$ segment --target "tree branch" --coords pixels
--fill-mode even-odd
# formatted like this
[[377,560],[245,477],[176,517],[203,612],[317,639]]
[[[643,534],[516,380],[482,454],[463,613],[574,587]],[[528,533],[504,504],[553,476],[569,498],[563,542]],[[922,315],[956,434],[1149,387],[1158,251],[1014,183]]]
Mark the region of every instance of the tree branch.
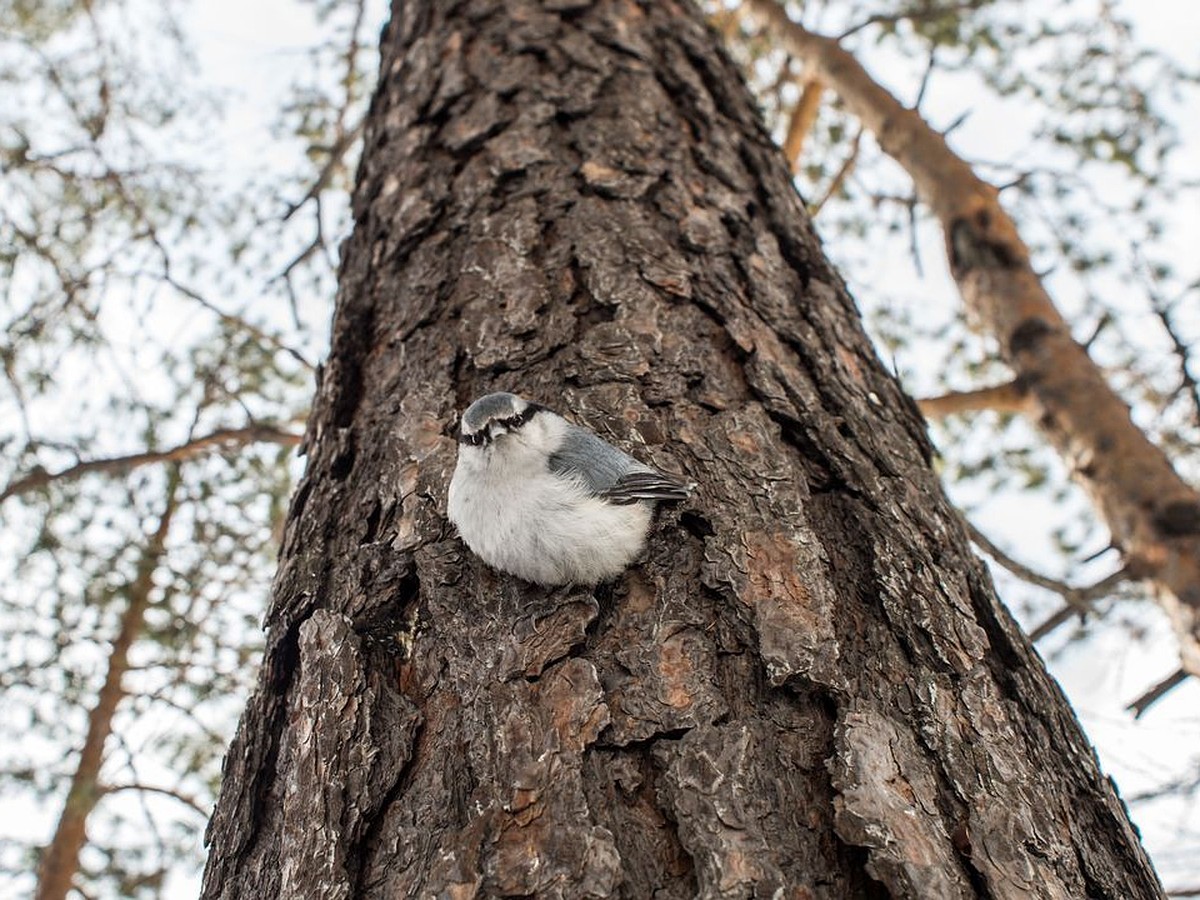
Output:
[[1023,386],[1015,380],[1004,384],[970,391],[954,392],[937,397],[918,400],[918,405],[924,415],[929,418],[943,418],[947,416],[984,410],[991,410],[1004,413],[1021,413],[1027,411],[1028,396]]
[[104,755],[104,746],[112,732],[113,717],[126,692],[122,682],[129,666],[129,650],[142,631],[154,584],[153,577],[166,552],[166,539],[177,504],[177,494],[180,481],[177,468],[170,476],[165,507],[156,529],[141,552],[134,578],[126,587],[128,603],[113,641],[105,679],[89,715],[87,733],[54,836],[43,854],[39,868],[35,900],[63,900],[72,889],[79,866],[79,855],[86,841],[86,821],[102,794],[97,782]]
[[1128,570],[1121,569],[1090,586],[1080,588],[1043,575],[1018,562],[1001,550],[963,515],[964,526],[971,540],[1002,567],[1022,580],[1058,594],[1066,600],[1066,605],[1052,615],[1028,634],[1032,643],[1042,638],[1074,616],[1086,614],[1095,602],[1110,594],[1119,584],[1135,576]]
[[328,150],[328,157],[307,191],[300,199],[289,204],[282,215],[282,221],[286,222],[310,201],[318,197],[330,184],[334,175],[343,164],[345,156],[362,134],[365,122],[361,119],[357,124],[339,136]]
[[1172,344],[1172,352],[1176,358],[1180,381],[1179,391],[1187,393],[1193,412],[1193,422],[1200,427],[1200,385],[1191,372],[1191,347],[1180,335],[1173,317],[1173,309],[1152,291],[1151,298],[1154,311]]
[[815,123],[819,112],[824,86],[819,76],[811,74],[805,77],[802,92],[792,111],[783,147],[783,151],[793,172],[797,172],[800,166],[803,145],[807,136]]
[[816,218],[826,203],[839,192],[857,163],[860,149],[863,130],[860,126],[852,139],[850,151],[819,200],[809,206],[809,212],[812,217]]
[[137,783],[126,783],[115,785],[107,785],[100,789],[102,794],[106,795],[129,790],[158,794],[173,798],[191,809],[204,819],[207,820],[209,813],[195,798],[169,788]]
[[946,5],[907,10],[889,14],[876,14],[869,16],[861,22],[843,31],[837,38],[840,41],[872,25],[893,25],[903,21],[924,22],[947,15],[976,10],[992,2],[992,0],[965,0],[961,2]]
[[38,467],[25,476],[10,483],[0,495],[0,502],[58,481],[70,481],[91,473],[119,474],[141,466],[163,462],[179,462],[221,447],[241,446],[253,443],[275,443],[289,446],[299,444],[303,436],[267,425],[256,424],[240,428],[226,428],[192,439],[172,448],[160,451],[146,451],[120,456],[84,461],[55,473]]
[[1159,682],[1126,706],[1126,708],[1134,713],[1134,719],[1139,718],[1155,703],[1176,687],[1183,683],[1190,675],[1182,669],[1177,669],[1175,672]]

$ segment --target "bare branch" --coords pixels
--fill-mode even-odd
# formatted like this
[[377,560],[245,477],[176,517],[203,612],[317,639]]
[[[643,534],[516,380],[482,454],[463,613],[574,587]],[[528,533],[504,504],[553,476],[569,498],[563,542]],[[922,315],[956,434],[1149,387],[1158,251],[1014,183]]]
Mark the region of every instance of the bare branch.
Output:
[[1031,643],[1036,643],[1062,625],[1074,618],[1079,618],[1082,622],[1087,614],[1068,602],[1062,606],[1039,624],[1028,632],[1028,636]]
[[999,548],[967,519],[961,516],[964,526],[971,540],[1002,567],[1022,580],[1058,594],[1066,600],[1066,605],[1029,633],[1030,641],[1035,642],[1075,616],[1081,616],[1087,613],[1095,602],[1110,594],[1119,584],[1135,576],[1127,569],[1119,570],[1090,586],[1076,587],[1041,574],[1015,560]]
[[169,788],[137,783],[126,783],[124,784],[103,786],[100,790],[104,795],[130,790],[158,794],[170,797],[187,806],[206,820],[210,812],[191,796]]
[[1005,413],[1020,413],[1028,411],[1029,398],[1027,392],[1019,382],[1015,380],[1004,384],[970,391],[954,392],[937,397],[917,400],[918,405],[924,415],[930,418],[941,418],[962,413],[989,410]]
[[863,129],[859,127],[851,142],[850,152],[829,184],[821,198],[809,207],[809,213],[814,218],[818,215],[826,203],[839,192],[852,171],[857,162],[859,154]]
[[815,123],[819,112],[824,85],[819,76],[809,74],[804,80],[802,92],[792,111],[783,147],[784,153],[793,172],[797,172],[800,166],[803,145],[807,136]]
[[169,285],[181,294],[197,303],[217,316],[224,324],[231,325],[246,332],[264,344],[288,355],[311,372],[316,368],[299,351],[284,343],[277,337],[265,331],[242,317],[226,312],[199,293],[178,281],[171,275],[164,250],[163,255],[164,270],[162,277]]
[[1126,706],[1126,708],[1134,713],[1134,719],[1139,718],[1155,703],[1176,687],[1184,682],[1190,675],[1182,669],[1177,669],[1176,671],[1155,685]]
[[1112,593],[1120,583],[1137,577],[1128,569],[1121,569],[1090,586],[1076,589],[1064,584],[1066,591],[1059,591],[1068,600],[1061,608],[1029,632],[1030,641],[1035,643],[1075,616],[1084,617],[1096,601],[1100,600]]
[[1190,773],[1173,778],[1154,787],[1125,795],[1125,800],[1129,804],[1141,803],[1158,799],[1162,797],[1185,796],[1194,794],[1200,785],[1200,776],[1195,770]]
[[989,4],[993,0],[963,0],[965,1],[941,6],[924,6],[918,9],[903,10],[897,13],[872,15],[838,35],[837,40],[842,40],[872,25],[894,25],[904,21],[922,22],[931,20],[952,14],[977,10]]
[[328,150],[329,156],[306,193],[298,201],[290,202],[281,219],[286,222],[310,201],[319,196],[329,185],[334,175],[343,164],[346,155],[363,132],[364,121],[360,120],[355,126],[338,138]]
[[240,446],[255,443],[273,443],[290,446],[299,444],[303,436],[267,425],[256,424],[245,427],[219,429],[209,434],[194,438],[174,447],[159,451],[144,451],[122,456],[83,461],[63,470],[53,473],[37,467],[27,475],[14,481],[0,493],[0,503],[11,497],[48,485],[53,482],[73,480],[91,473],[119,474],[144,465],[165,462],[180,462],[221,447]]
[[1191,346],[1181,338],[1173,319],[1173,311],[1160,297],[1152,296],[1154,311],[1172,344],[1172,351],[1176,358],[1180,381],[1179,391],[1186,392],[1192,407],[1194,423],[1200,427],[1200,385],[1191,372]]

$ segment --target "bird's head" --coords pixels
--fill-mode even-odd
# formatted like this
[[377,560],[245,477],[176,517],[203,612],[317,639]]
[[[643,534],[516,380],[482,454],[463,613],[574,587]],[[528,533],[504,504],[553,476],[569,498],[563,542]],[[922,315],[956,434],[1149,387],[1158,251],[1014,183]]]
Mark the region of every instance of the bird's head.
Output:
[[492,444],[497,438],[521,433],[545,409],[518,396],[507,392],[496,392],[484,396],[474,401],[462,415],[459,438],[461,444],[474,447],[485,447]]

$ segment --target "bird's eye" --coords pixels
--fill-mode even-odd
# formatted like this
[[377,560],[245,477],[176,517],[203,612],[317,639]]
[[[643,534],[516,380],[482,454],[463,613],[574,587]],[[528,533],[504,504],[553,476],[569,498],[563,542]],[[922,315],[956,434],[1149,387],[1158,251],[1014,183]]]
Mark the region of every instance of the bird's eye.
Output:
[[472,446],[479,446],[490,441],[490,435],[486,427],[474,433],[461,432],[459,438],[460,443],[466,444]]

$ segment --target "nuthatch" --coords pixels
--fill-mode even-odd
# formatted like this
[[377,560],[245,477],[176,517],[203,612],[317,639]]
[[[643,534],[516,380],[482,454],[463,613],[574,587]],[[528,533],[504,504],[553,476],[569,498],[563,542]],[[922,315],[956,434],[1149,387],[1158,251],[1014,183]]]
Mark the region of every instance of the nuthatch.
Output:
[[693,485],[641,463],[584,428],[574,425],[550,410],[510,393],[498,392],[478,398],[462,415],[457,465],[449,487],[448,514],[464,541],[487,565],[542,585],[593,584],[618,576],[644,549],[655,502],[685,500]]

